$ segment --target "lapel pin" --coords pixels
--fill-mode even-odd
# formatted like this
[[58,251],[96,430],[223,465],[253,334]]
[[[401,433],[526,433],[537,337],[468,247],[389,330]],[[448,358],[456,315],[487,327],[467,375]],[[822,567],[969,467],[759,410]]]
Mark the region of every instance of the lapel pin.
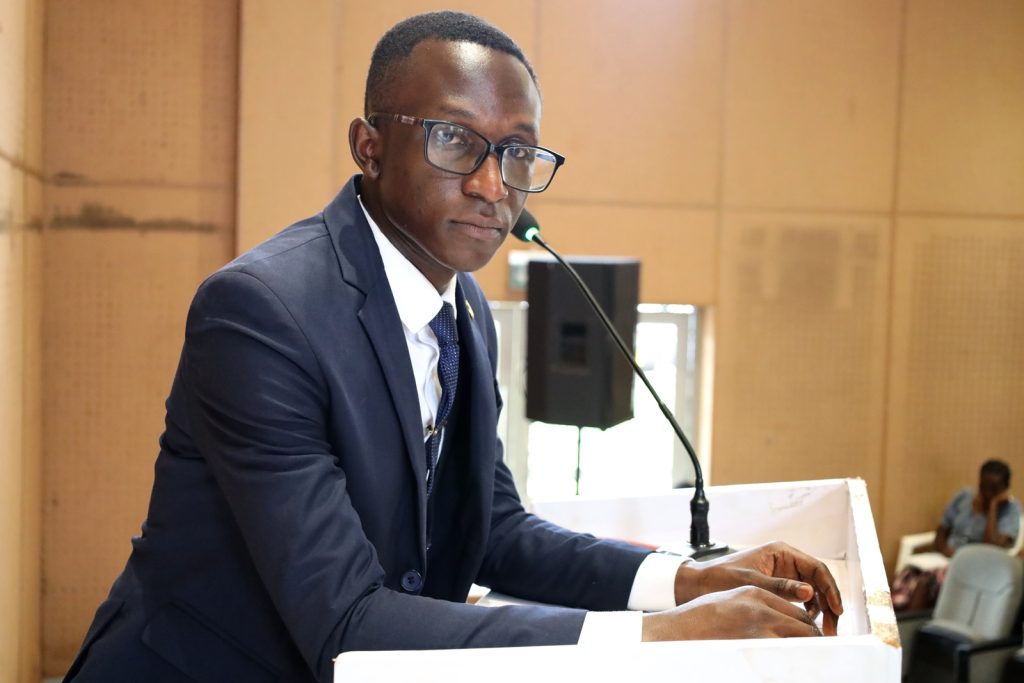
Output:
[[465,306],[469,315],[472,320],[475,320],[475,314],[473,309],[468,300],[464,300]]

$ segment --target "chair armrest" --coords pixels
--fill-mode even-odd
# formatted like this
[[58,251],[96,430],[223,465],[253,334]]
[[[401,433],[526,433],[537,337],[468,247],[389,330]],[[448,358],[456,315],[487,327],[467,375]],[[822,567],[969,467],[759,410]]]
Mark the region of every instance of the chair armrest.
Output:
[[977,641],[968,632],[959,632],[946,627],[953,624],[934,624],[920,630],[915,642],[916,661],[910,672],[912,681],[930,681],[938,677],[940,671],[955,672],[955,680],[959,683],[988,683],[998,680],[1007,662],[1020,647],[1021,643],[1019,636]]
[[1021,646],[1021,637],[1008,637],[992,640],[969,644],[961,644],[956,648],[957,670],[957,681],[961,683],[986,683],[998,680],[1010,659]]
[[972,655],[1009,648],[1011,650],[1011,654],[1021,648],[1022,642],[1020,636],[1013,637],[1000,638],[988,641],[983,641],[976,643],[958,645],[958,651],[968,655]]
[[934,530],[932,531],[915,533],[902,536],[900,542],[899,551],[894,571],[898,574],[900,570],[908,564],[910,556],[921,547],[934,543],[935,535]]

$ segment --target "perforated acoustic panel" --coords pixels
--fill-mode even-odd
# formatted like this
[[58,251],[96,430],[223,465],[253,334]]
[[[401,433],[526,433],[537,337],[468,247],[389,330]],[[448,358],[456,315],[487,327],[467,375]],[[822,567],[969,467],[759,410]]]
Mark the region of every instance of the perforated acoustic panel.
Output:
[[893,554],[900,534],[936,528],[944,505],[958,487],[976,484],[979,465],[994,456],[1008,461],[1015,477],[1010,489],[1019,497],[1024,473],[1024,220],[944,219],[908,218],[898,222],[894,282],[892,374],[886,468],[885,516],[882,531],[883,550]]
[[108,2],[55,2],[47,4],[46,166],[52,184],[47,193],[44,339],[45,451],[43,645],[44,673],[62,675],[80,644],[94,613],[129,554],[131,538],[144,520],[166,397],[180,350],[186,306],[200,280],[232,256],[237,74],[237,3],[115,0]]
[[886,220],[857,217],[823,217],[762,214],[732,214],[725,218],[720,265],[720,304],[717,340],[713,449],[713,478],[715,484],[860,476],[875,485],[881,462],[882,407],[889,242]]

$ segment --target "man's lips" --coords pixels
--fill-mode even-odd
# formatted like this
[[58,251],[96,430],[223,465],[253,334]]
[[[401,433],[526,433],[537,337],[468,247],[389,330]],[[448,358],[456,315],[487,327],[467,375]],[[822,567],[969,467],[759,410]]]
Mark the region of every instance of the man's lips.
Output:
[[452,222],[457,226],[475,235],[483,237],[491,237],[502,234],[506,231],[506,227],[497,222],[481,219],[471,219],[467,220],[453,220]]

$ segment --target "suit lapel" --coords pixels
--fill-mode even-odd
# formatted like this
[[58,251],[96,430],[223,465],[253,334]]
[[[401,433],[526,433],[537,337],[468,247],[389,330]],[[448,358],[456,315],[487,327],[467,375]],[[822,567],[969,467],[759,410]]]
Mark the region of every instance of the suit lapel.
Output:
[[418,499],[420,554],[426,556],[426,501],[425,478],[426,471],[419,404],[407,345],[393,296],[385,274],[379,252],[357,198],[358,176],[348,183],[324,211],[325,221],[338,258],[342,279],[365,294],[365,299],[357,315],[375,353],[401,429],[410,467],[415,480]]
[[467,355],[468,378],[460,376],[459,392],[466,391],[467,395],[462,397],[463,414],[459,419],[467,424],[469,443],[468,454],[470,477],[478,483],[468,487],[469,491],[456,493],[461,496],[471,491],[475,498],[469,502],[476,514],[469,515],[468,528],[464,529],[468,536],[484,536],[483,524],[490,524],[490,496],[493,491],[497,417],[494,395],[495,389],[494,376],[487,353],[487,345],[475,320],[477,312],[473,310],[472,304],[465,296],[462,278],[469,277],[460,274],[456,297],[461,350]]
[[364,304],[358,315],[365,331],[370,339],[398,416],[412,469],[417,481],[421,509],[425,509],[425,461],[418,397],[415,390],[415,382],[406,341],[390,290],[385,283],[368,293]]

